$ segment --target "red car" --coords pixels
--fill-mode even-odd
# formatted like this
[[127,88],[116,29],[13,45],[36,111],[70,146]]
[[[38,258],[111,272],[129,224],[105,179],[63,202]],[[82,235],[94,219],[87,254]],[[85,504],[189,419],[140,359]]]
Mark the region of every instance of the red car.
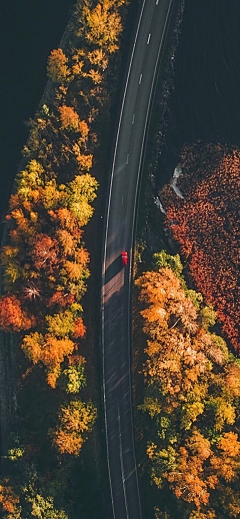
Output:
[[122,260],[122,264],[123,266],[127,266],[128,264],[128,252],[124,251],[121,253]]

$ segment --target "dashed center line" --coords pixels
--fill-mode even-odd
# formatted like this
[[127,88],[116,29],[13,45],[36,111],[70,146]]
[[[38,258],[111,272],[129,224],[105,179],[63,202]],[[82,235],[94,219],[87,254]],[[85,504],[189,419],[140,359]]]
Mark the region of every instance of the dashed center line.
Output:
[[122,194],[121,204],[123,205],[124,197]]
[[149,33],[147,42],[147,46],[149,44],[151,36],[151,33]]
[[129,160],[129,155],[128,153],[126,160],[126,166],[128,164]]
[[139,84],[141,84],[142,78],[142,73],[139,78]]
[[132,124],[134,124],[135,118],[135,114],[134,112],[132,120]]

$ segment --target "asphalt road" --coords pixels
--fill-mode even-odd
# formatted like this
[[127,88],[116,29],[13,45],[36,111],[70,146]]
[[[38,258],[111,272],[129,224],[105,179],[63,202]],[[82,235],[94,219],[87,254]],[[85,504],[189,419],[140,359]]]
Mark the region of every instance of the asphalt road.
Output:
[[[133,239],[140,171],[152,95],[167,26],[174,0],[143,0],[123,97],[113,161],[106,222],[102,285],[102,334],[103,356],[103,385],[107,450],[113,514],[114,519],[141,519],[142,517],[135,457],[132,409],[131,376],[131,278]],[[129,266],[123,267],[121,263],[121,251],[129,251]]]

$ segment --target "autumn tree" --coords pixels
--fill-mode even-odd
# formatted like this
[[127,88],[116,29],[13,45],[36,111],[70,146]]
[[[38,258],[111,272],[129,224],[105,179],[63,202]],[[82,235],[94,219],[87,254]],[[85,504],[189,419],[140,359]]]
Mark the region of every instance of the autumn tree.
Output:
[[[150,422],[154,422],[155,441],[148,441],[147,453],[150,463],[151,479],[158,488],[169,488],[180,502],[186,518],[194,517],[193,506],[197,517],[206,514],[209,507],[216,514],[221,502],[229,488],[233,490],[240,473],[239,453],[240,445],[237,413],[239,412],[240,396],[240,369],[238,361],[228,350],[223,339],[208,329],[215,323],[213,310],[205,305],[202,297],[188,289],[182,274],[182,267],[179,256],[171,257],[164,252],[155,256],[154,266],[155,270],[145,273],[135,282],[139,288],[138,299],[142,305],[143,330],[146,335],[146,360],[143,370],[146,384],[145,397],[140,409],[150,417],[148,424],[149,435],[153,438]],[[226,517],[231,517],[230,508],[226,508]],[[176,273],[169,266],[170,264]]]
[[64,105],[59,107],[60,116],[61,128],[64,129],[72,130],[77,131],[79,130],[79,125],[80,121],[79,117],[77,113],[73,108],[69,106]]
[[54,501],[52,497],[44,497],[38,493],[29,492],[26,496],[26,502],[31,505],[31,516],[41,519],[68,519],[67,514],[62,510],[57,510],[54,505]]
[[98,184],[96,180],[90,174],[86,173],[85,175],[80,175],[76,176],[74,180],[68,184],[67,190],[68,196],[68,207],[71,212],[77,219],[79,225],[82,226],[87,224],[93,213],[93,207],[88,203],[93,201],[96,197],[96,191]]
[[[25,170],[21,171],[16,177],[17,191],[17,195],[12,195],[11,199],[13,200],[17,198],[19,206],[22,201],[27,201],[32,198],[32,191],[36,191],[35,199],[38,194],[37,191],[41,185],[42,187],[44,183],[44,169],[41,164],[34,159],[30,161],[27,165]],[[11,208],[11,201],[10,206]]]
[[109,2],[109,0],[103,0],[97,3],[96,8],[90,9],[86,4],[83,9],[83,13],[86,25],[86,37],[91,43],[95,43],[100,47],[106,48],[109,53],[115,52],[118,47],[118,37],[122,30],[121,18],[113,2]]
[[86,53],[84,49],[75,49],[74,53],[72,57],[72,63],[73,61],[72,67],[72,71],[75,76],[81,76],[79,75],[85,76],[85,74],[83,71],[83,69],[85,62]]
[[18,332],[21,330],[26,330],[30,328],[34,324],[30,317],[22,310],[20,301],[14,296],[0,296],[0,324],[1,328],[5,331],[14,331]]
[[[48,302],[48,307],[56,309],[57,308],[65,308],[65,307],[73,304],[75,300],[74,296],[68,292],[66,291],[55,291],[51,297]],[[82,310],[82,307],[79,309]]]
[[[240,346],[240,335],[238,323],[240,307],[238,303],[240,294],[239,279],[239,248],[238,239],[240,224],[238,207],[240,202],[239,189],[240,153],[239,149],[218,144],[203,144],[198,142],[190,146],[183,147],[181,160],[184,173],[179,179],[179,186],[185,198],[180,198],[174,193],[169,185],[164,187],[161,195],[166,209],[166,223],[175,239],[179,242],[183,255],[188,258],[190,273],[197,287],[202,293],[207,301],[213,305],[223,329],[237,350]],[[231,195],[234,191],[234,201]]]
[[88,76],[93,82],[93,83],[98,85],[99,84],[102,82],[103,77],[99,72],[94,70],[95,69],[91,69],[88,74]]
[[91,52],[89,52],[87,56],[89,60],[89,61],[92,65],[96,65],[100,69],[104,71],[107,68],[108,64],[108,59],[105,52],[104,52],[102,48],[98,48],[100,49],[96,49]]
[[53,497],[47,496],[44,497],[40,492],[35,489],[33,484],[30,484],[20,487],[20,493],[17,497],[11,488],[12,487],[0,486],[0,503],[2,506],[4,519],[26,519],[26,517],[34,517],[40,519],[68,519],[67,514],[62,510],[55,509]]
[[74,394],[79,393],[80,389],[86,385],[85,367],[84,366],[85,362],[85,358],[78,356],[69,357],[69,366],[65,369],[62,372],[59,379],[59,386],[64,389],[68,393]]
[[86,331],[86,327],[84,326],[83,319],[80,317],[73,322],[74,331],[73,332],[73,337],[76,338],[81,338],[84,336]]
[[73,146],[73,152],[75,156],[77,162],[82,171],[88,171],[91,169],[93,161],[93,155],[91,154],[86,154],[82,153],[81,147],[82,143],[82,139],[79,139]]
[[78,400],[72,400],[66,407],[62,406],[59,413],[59,424],[55,430],[51,430],[50,433],[53,439],[54,444],[61,454],[70,454],[76,456],[78,455],[87,436],[88,432],[90,432],[96,419],[96,408],[91,404],[86,404]]
[[65,80],[69,76],[70,72],[70,71],[67,65],[68,61],[67,57],[65,55],[62,50],[61,48],[52,50],[50,56],[48,57],[47,72],[49,77],[55,82],[59,82],[59,83]]
[[[110,100],[107,82],[111,74],[108,70],[109,54],[118,48],[121,23],[118,9],[124,0],[99,1],[102,6],[101,23],[107,18],[105,35],[102,24],[99,35],[96,26],[91,29],[82,10],[83,4],[89,8],[89,14],[93,14],[89,1],[77,3],[79,25],[82,29],[81,41],[76,39],[76,15],[72,19],[69,28],[69,42],[64,53],[62,49],[54,49],[48,59],[47,73],[51,80],[51,93],[41,105],[29,124],[30,134],[23,151],[25,166],[17,176],[6,219],[7,238],[2,251],[3,285],[5,295],[0,298],[0,329],[10,332],[20,332],[20,349],[17,354],[17,362],[19,366],[19,390],[25,394],[18,399],[20,421],[19,432],[23,429],[24,442],[29,442],[24,448],[12,449],[7,458],[7,463],[13,462],[11,470],[11,483],[5,480],[0,489],[0,507],[6,519],[25,519],[32,517],[48,519],[67,519],[67,515],[60,507],[66,490],[70,515],[76,513],[71,503],[73,493],[71,477],[72,462],[67,464],[60,462],[59,452],[66,453],[78,454],[92,427],[96,416],[94,405],[81,402],[62,405],[57,426],[52,436],[58,452],[50,454],[50,443],[44,439],[44,433],[52,424],[56,402],[64,398],[68,403],[71,394],[78,396],[86,383],[85,360],[81,355],[81,343],[86,333],[82,304],[82,297],[87,288],[86,281],[90,274],[89,265],[89,252],[85,249],[83,227],[87,225],[94,211],[93,205],[98,185],[96,181],[89,173],[93,164],[96,147],[101,143],[91,126],[109,107]],[[49,391],[42,383],[43,371],[51,388],[58,387],[57,392]],[[41,468],[39,477],[37,473],[39,463]],[[21,404],[28,401],[27,407]]]
[[[45,276],[44,281],[46,285],[46,274],[52,291],[54,279],[59,284],[68,279],[75,282],[79,282],[84,290],[83,279],[88,278],[89,272],[86,266],[89,260],[89,255],[82,245],[82,233],[81,226],[86,225],[93,213],[91,203],[96,196],[97,181],[88,174],[75,177],[73,181],[68,184],[58,185],[53,174],[51,180],[46,181],[44,170],[36,161],[32,161],[18,177],[19,195],[12,195],[11,208],[8,217],[10,232],[13,242],[2,249],[2,262],[4,266],[4,281],[6,289],[11,290],[13,284],[20,295],[20,299],[31,299],[40,298],[41,276]],[[41,232],[42,224],[47,224],[48,234]],[[24,287],[20,288],[20,279]]]
[[19,503],[19,496],[17,496],[7,480],[4,480],[0,486],[0,503],[3,512],[8,512],[6,513],[14,514],[14,512],[17,512],[17,507]]
[[7,290],[11,290],[12,287],[15,283],[22,275],[22,270],[20,262],[19,254],[20,250],[18,246],[12,245],[13,246],[7,245],[2,248],[1,258],[3,267],[4,265],[3,280],[4,286]]
[[45,336],[40,333],[36,332],[25,336],[22,342],[22,348],[27,357],[35,364],[41,362],[46,366],[48,374],[48,382],[51,387],[55,387],[57,378],[60,374],[60,368],[61,364],[64,360],[64,357],[71,354],[74,350],[74,342],[66,336],[62,338],[58,338],[48,332]]
[[58,261],[58,257],[57,240],[53,239],[48,235],[41,233],[34,238],[33,245],[31,255],[33,263],[37,270],[42,269],[46,270],[50,273],[53,273],[54,269],[56,266]]

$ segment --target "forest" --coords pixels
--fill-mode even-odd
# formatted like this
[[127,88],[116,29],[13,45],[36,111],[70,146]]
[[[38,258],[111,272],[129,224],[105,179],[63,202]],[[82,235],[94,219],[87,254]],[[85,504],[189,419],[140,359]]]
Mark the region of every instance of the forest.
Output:
[[17,397],[18,401],[17,422],[4,457],[5,476],[0,483],[0,501],[3,517],[10,519],[37,517],[47,519],[63,519],[78,517],[81,506],[85,517],[91,517],[91,507],[87,511],[75,493],[75,485],[80,484],[83,468],[76,460],[96,421],[97,409],[92,399],[86,376],[87,348],[87,331],[84,322],[84,304],[82,299],[87,290],[90,256],[84,242],[84,230],[93,215],[99,181],[89,172],[98,168],[99,150],[103,137],[100,133],[105,114],[109,112],[114,87],[113,74],[113,56],[118,51],[125,13],[121,8],[126,0],[101,0],[97,2],[77,0],[67,31],[67,42],[64,47],[52,50],[47,62],[48,85],[41,104],[30,124],[30,136],[23,150],[24,167],[17,175],[6,218],[6,233],[1,256],[4,292],[0,299],[0,327],[4,332],[14,334],[19,344],[16,356],[18,366]]
[[[91,254],[85,240],[97,203],[97,196],[102,183],[107,184],[106,161],[102,160],[111,108],[116,96],[123,31],[129,7],[128,0],[76,0],[61,48],[52,49],[47,62],[48,85],[36,114],[29,122],[29,137],[22,151],[21,167],[16,177],[5,221],[4,241],[1,254],[3,292],[0,298],[0,329],[19,344],[15,353],[17,398],[15,423],[1,461],[0,496],[0,512],[5,519],[71,519],[104,517],[97,497],[107,500],[107,485],[101,479],[100,458],[91,463],[99,447],[96,430],[101,412],[88,375],[93,356],[86,315],[94,310],[85,306],[91,272]],[[237,147],[219,143],[206,144],[199,141],[183,148],[180,159],[181,173],[176,182],[181,196],[172,190],[172,181],[161,190],[161,199],[166,212],[165,223],[169,236],[180,248],[181,258],[163,251],[154,254],[152,264],[143,272],[145,263],[135,265],[135,278],[133,318],[133,353],[141,365],[139,371],[134,367],[137,382],[136,438],[142,457],[139,461],[140,486],[149,490],[140,496],[148,501],[155,519],[228,519],[240,517],[240,442],[239,279],[239,186],[240,152]]]
[[142,470],[148,473],[154,486],[155,519],[172,519],[176,518],[197,519],[232,518],[239,517],[240,509],[240,498],[239,487],[240,465],[239,457],[240,449],[240,363],[238,357],[229,351],[225,341],[215,330],[216,314],[211,305],[205,304],[201,293],[188,288],[183,275],[183,268],[179,255],[172,256],[164,251],[154,254],[152,269],[144,273],[136,279],[135,308],[135,340],[141,341],[140,347],[145,353],[142,374],[144,378],[144,398],[138,407],[138,420],[142,424],[138,434],[144,447],[145,453]]
[[239,325],[240,311],[239,298],[240,294],[239,273],[240,260],[239,253],[240,220],[239,215],[239,187],[240,153],[238,148],[220,144],[205,144],[198,142],[190,146],[185,146],[182,151],[181,160],[183,175],[178,178],[178,186],[183,194],[183,198],[178,197],[168,184],[162,189],[162,196],[166,210],[166,224],[175,240],[180,244],[182,254],[187,259],[191,276],[198,290],[202,292],[206,301],[212,304],[222,325],[222,329],[226,337],[235,349],[239,352],[240,344],[240,330]]

